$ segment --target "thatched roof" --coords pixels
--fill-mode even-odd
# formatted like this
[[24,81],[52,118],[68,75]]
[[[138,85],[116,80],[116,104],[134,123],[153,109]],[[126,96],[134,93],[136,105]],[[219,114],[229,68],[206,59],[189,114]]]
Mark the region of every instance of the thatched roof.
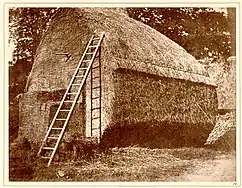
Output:
[[[193,56],[189,54],[180,46],[154,29],[146,25],[131,18],[125,13],[124,9],[112,8],[74,8],[70,9],[61,9],[54,18],[42,42],[39,47],[35,61],[28,83],[29,90],[52,90],[66,88],[74,69],[84,50],[85,45],[94,31],[105,33],[105,38],[103,44],[102,62],[107,69],[112,69],[125,68],[139,71],[166,77],[188,80],[194,82],[202,83],[210,85],[215,85],[209,77],[202,64],[198,63]],[[72,54],[72,59],[66,63],[63,57],[58,57],[54,54],[61,51],[66,51]]]

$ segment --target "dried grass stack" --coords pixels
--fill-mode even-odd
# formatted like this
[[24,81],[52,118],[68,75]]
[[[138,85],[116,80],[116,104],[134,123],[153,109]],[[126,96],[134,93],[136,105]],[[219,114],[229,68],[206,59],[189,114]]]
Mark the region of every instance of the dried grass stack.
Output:
[[216,124],[213,130],[210,134],[206,142],[206,145],[213,145],[209,147],[225,150],[235,150],[236,146],[236,57],[231,55],[226,61],[223,59],[219,59],[211,63],[207,63],[207,68],[210,75],[218,86],[216,89],[218,97],[218,106],[219,110],[218,111],[220,115],[216,116]]
[[[210,133],[208,138],[205,144],[213,144],[222,136],[226,133],[232,130],[235,130],[236,125],[235,116],[235,112],[229,112],[231,113],[227,113],[224,115],[220,115],[216,116],[216,124],[212,132]],[[225,140],[224,142],[226,142]]]
[[[196,61],[194,57],[189,54],[180,46],[165,36],[148,26],[128,17],[124,9],[108,8],[75,8],[71,9],[62,9],[56,14],[39,47],[28,83],[26,96],[44,92],[51,93],[65,89],[68,85],[70,79],[87,43],[94,31],[106,33],[102,46],[102,121],[103,131],[108,127],[116,125],[128,125],[143,122],[174,122],[192,124],[196,124],[203,128],[207,126],[211,129],[211,121],[215,121],[214,115],[217,108],[217,98],[215,89],[215,85],[208,75],[203,66]],[[23,127],[35,126],[36,120],[41,119],[48,118],[48,114],[41,118],[38,113],[33,113],[36,118],[34,122],[32,116],[35,102],[39,104],[39,100],[33,98],[29,100],[23,95],[22,100],[23,115],[22,122]],[[84,129],[86,135],[89,136],[90,124],[90,85],[88,80],[86,87],[86,115],[83,111],[79,112],[82,117],[84,113],[85,124],[79,124],[74,127],[72,123],[69,128]],[[66,62],[65,57],[54,55],[61,52],[67,52],[71,54],[71,59]],[[41,131],[43,136],[48,125],[41,123],[37,125]],[[41,103],[40,106],[53,101],[49,100]],[[27,105],[32,106],[31,108],[26,108]],[[50,111],[48,106],[46,113]]]

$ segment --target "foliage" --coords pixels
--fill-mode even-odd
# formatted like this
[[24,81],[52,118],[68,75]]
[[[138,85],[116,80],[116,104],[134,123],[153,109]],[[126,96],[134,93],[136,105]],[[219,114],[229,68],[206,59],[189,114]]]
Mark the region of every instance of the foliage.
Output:
[[33,62],[37,47],[38,46],[42,36],[51,20],[52,15],[56,12],[57,8],[9,8],[9,32],[10,34],[9,39],[9,43],[14,43],[13,60],[9,64],[9,102],[9,131],[10,143],[17,137],[19,125],[18,106],[18,100],[15,100],[17,95],[23,92],[27,81],[27,78],[31,70]]
[[51,20],[52,15],[56,12],[57,8],[13,8],[9,10],[9,19],[10,37],[10,41],[11,39],[15,42],[16,47],[13,53],[13,58],[14,56],[13,63],[14,63],[19,59],[26,59],[27,61],[32,60],[42,36],[45,31]]
[[19,93],[23,92],[27,79],[27,77],[31,69],[36,51],[42,36],[44,32],[45,32],[53,14],[57,11],[57,8],[10,8],[9,11],[9,33],[10,31],[9,42],[14,44],[15,48],[13,52],[13,58],[12,62],[9,62],[11,66],[9,68],[10,77],[9,84],[10,88],[11,100]]
[[162,33],[176,42],[182,46],[190,53],[197,58],[225,56],[225,58],[232,55],[231,44],[233,42],[231,38],[231,23],[235,22],[234,18],[228,17],[222,12],[218,12],[210,8],[129,8],[128,10],[129,16],[146,24],[152,27]]

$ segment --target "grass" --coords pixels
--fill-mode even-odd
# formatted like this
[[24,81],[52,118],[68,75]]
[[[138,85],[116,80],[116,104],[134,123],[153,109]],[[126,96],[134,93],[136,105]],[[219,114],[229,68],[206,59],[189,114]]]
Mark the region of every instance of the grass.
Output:
[[216,159],[214,158],[225,153],[203,148],[190,148],[168,149],[151,149],[136,147],[128,147],[126,148],[114,148],[105,154],[97,154],[90,160],[80,160],[73,162],[61,162],[53,164],[49,169],[40,165],[36,166],[34,170],[35,171],[34,176],[30,181],[84,181],[88,182],[99,181],[172,181],[176,176],[180,176],[187,172],[204,160]]
[[158,148],[154,149],[134,146],[126,147],[116,147],[103,150],[102,145],[98,146],[91,142],[85,142],[82,140],[76,140],[72,146],[77,146],[77,155],[73,156],[73,148],[66,144],[59,148],[56,160],[55,160],[48,169],[41,159],[36,157],[36,151],[38,151],[38,147],[34,145],[30,147],[30,143],[25,139],[19,139],[16,146],[12,144],[10,148],[10,181],[74,181],[79,182],[83,181],[87,182],[106,181],[161,181],[166,182],[175,180],[188,173],[201,164],[215,161],[220,156],[228,156],[228,152],[216,150],[206,147],[192,147],[166,148]]

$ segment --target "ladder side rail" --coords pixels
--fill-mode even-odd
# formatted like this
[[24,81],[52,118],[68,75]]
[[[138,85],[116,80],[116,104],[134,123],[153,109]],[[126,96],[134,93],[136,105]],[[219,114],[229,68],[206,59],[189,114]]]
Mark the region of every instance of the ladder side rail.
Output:
[[[103,34],[102,33],[100,40],[98,44],[98,47],[96,49],[95,54],[96,52],[95,57],[99,49],[99,58],[98,56],[99,60],[99,66],[98,64],[99,68],[99,73],[102,73],[100,71],[101,67],[100,60],[101,44],[102,41],[105,35]],[[92,95],[91,97],[91,136],[93,136],[93,127],[92,122],[93,124],[92,117]],[[101,131],[100,127],[99,126],[99,131]],[[99,97],[102,97],[100,95],[102,94],[100,93]],[[92,92],[92,87],[91,89],[91,94]],[[100,75],[99,75],[100,77],[102,76]],[[101,125],[102,124],[98,125],[101,126]],[[101,133],[102,132],[98,133],[101,134]],[[100,80],[101,82],[101,79]],[[100,112],[101,114],[101,111]]]
[[[67,117],[62,130],[60,134],[61,135],[63,135],[65,128],[73,111],[74,105],[75,107],[76,102],[78,99],[81,91],[85,83],[91,68],[93,64],[95,58],[97,54],[97,52],[100,47],[100,45],[103,39],[104,35],[105,34],[102,34],[100,39],[94,52],[91,61],[90,59],[90,64],[89,64],[81,83],[75,98],[73,102],[71,107],[70,112]],[[61,139],[62,136],[58,137]]]
[[[100,65],[101,67],[100,60],[100,54],[101,44],[104,37],[105,36],[104,33],[103,33],[100,38],[99,42],[96,49],[95,48],[95,53],[94,60],[96,56],[99,49],[99,58],[98,56],[99,60],[99,69],[101,68]],[[91,110],[90,114],[91,112],[90,117],[91,115],[90,119],[91,117],[90,121],[91,127],[90,133],[91,131],[91,136],[93,136],[93,124],[92,113],[93,115],[92,110],[92,99],[93,101],[92,96],[92,76],[91,79],[91,89],[90,87],[91,91]],[[91,77],[92,75],[92,68],[91,70]],[[91,64],[91,66],[90,69],[92,66]],[[99,76],[101,76],[100,74]]]
[[99,49],[99,58],[98,56],[99,60],[99,74],[100,78],[99,76],[100,91],[99,91],[100,93],[99,104],[100,102],[99,106],[100,104],[99,115],[99,136],[98,141],[100,144],[101,136],[101,130],[102,132],[101,127],[101,116],[102,112],[101,114],[102,110],[101,111],[102,103],[102,87],[101,83],[102,85],[101,78],[101,46]]
[[63,97],[55,114],[55,115],[52,120],[51,125],[50,125],[43,141],[42,140],[42,144],[38,153],[38,155],[40,154],[42,149],[44,145],[47,140],[53,126],[57,116],[58,116],[60,110],[63,104],[67,94],[71,86],[71,85],[73,82],[78,71],[78,70],[82,63],[89,46],[91,43],[94,37],[94,35],[92,35],[91,39],[90,39],[88,44],[87,45],[85,50],[80,61],[79,62],[77,67],[74,73],[70,82],[69,83],[68,88],[67,88],[65,93]]
[[[66,127],[69,121],[69,119],[72,113],[75,106],[76,102],[78,99],[81,91],[85,83],[86,79],[88,75],[92,65],[97,53],[97,51],[99,48],[104,36],[104,34],[102,34],[102,35],[93,54],[91,61],[90,59],[90,64],[88,66],[87,70],[86,70],[84,78],[83,78],[79,88],[76,96],[73,102],[71,107],[70,112],[69,112],[63,127],[63,129],[62,129],[58,139],[54,148],[54,150],[51,155],[50,159],[47,166],[49,166],[53,159],[55,154],[60,141],[62,138]],[[84,56],[87,54],[85,53],[82,55]],[[90,41],[92,41],[91,39]],[[88,49],[88,46],[87,47]]]
[[92,117],[93,116],[92,109],[93,103],[92,102],[93,98],[92,100],[93,96],[93,91],[92,93],[93,89],[92,91],[93,83],[93,75],[92,66],[90,71],[91,77],[91,83],[90,87],[91,101],[90,107],[91,106],[90,110],[91,108],[90,113],[90,118],[91,116],[90,120],[91,130],[90,129],[91,135],[92,137],[92,126],[93,128],[92,123],[93,122]]

